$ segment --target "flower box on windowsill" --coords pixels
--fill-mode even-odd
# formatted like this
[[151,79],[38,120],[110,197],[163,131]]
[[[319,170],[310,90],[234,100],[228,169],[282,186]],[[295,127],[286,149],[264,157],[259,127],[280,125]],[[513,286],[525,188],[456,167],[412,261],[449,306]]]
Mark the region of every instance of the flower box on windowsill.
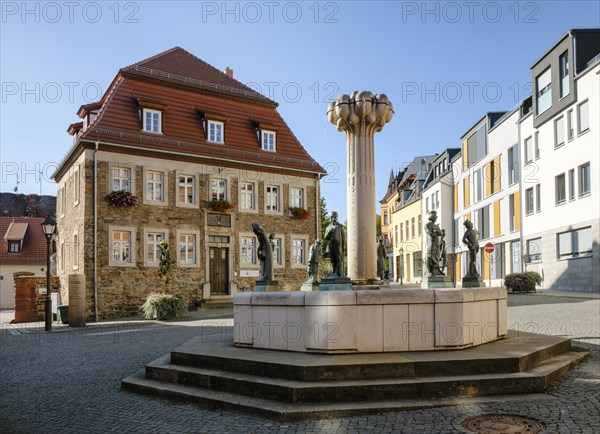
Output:
[[233,204],[225,200],[219,200],[213,199],[212,201],[208,202],[207,201],[207,206],[210,210],[218,212],[225,212],[235,207],[235,204]]
[[116,190],[109,193],[106,197],[111,207],[129,207],[135,205],[139,202],[138,198],[129,192],[125,190]]
[[311,211],[305,209],[301,207],[290,207],[289,209],[290,215],[294,218],[305,220],[309,218],[311,215]]

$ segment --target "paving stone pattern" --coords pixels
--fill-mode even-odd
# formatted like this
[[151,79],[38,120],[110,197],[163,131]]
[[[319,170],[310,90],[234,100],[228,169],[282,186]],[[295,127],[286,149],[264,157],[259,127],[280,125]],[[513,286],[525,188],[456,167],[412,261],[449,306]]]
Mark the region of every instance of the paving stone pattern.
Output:
[[[532,417],[543,422],[547,433],[600,433],[600,327],[599,322],[600,300],[564,297],[552,297],[541,294],[509,294],[509,325],[517,324],[526,332],[574,336],[574,345],[591,350],[590,357],[564,377],[542,400],[523,395],[504,402],[482,403],[343,418],[284,423],[233,411],[212,410],[186,403],[169,401],[120,391],[120,380],[155,359],[206,330],[200,321],[168,322],[127,322],[92,325],[83,330],[58,329],[49,335],[31,328],[20,329],[4,324],[0,335],[0,432],[8,433],[263,433],[465,433],[459,424],[467,417],[483,414],[512,414]],[[232,316],[230,310],[195,313],[194,319],[210,316]]]

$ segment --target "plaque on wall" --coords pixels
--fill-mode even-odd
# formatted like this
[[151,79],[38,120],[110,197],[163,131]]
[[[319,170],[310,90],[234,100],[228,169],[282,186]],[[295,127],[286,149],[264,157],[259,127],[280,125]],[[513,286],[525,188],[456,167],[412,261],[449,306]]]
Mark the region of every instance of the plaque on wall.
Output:
[[207,216],[207,226],[227,227],[231,227],[231,215],[226,214],[222,214],[209,213]]

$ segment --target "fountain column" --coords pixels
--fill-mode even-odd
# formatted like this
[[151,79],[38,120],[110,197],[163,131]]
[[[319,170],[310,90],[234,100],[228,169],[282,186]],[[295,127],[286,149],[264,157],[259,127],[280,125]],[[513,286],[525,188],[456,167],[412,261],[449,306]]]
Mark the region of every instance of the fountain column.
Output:
[[354,283],[369,283],[377,277],[376,254],[376,208],[374,154],[374,134],[381,131],[386,123],[390,121],[394,113],[392,104],[384,94],[375,95],[367,91],[356,91],[349,95],[341,94],[336,101],[329,104],[327,114],[329,121],[337,127],[338,131],[346,132],[347,154],[346,162],[347,174],[347,217],[348,223],[347,232],[348,276]]

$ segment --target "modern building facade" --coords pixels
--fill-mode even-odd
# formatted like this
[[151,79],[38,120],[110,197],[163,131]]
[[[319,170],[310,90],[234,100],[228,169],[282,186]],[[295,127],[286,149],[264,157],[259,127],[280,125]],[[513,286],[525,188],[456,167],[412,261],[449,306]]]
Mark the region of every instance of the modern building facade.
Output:
[[600,29],[575,29],[568,32],[531,67],[533,87],[531,110],[524,112],[519,120],[520,158],[523,168],[521,204],[522,216],[523,256],[526,269],[539,272],[543,278],[543,286],[550,289],[600,292],[600,185],[599,181],[600,141]]
[[[319,180],[325,171],[305,150],[276,110],[277,104],[234,79],[231,68],[222,72],[182,49],[177,47],[120,70],[99,102],[82,106],[77,113],[82,120],[69,126],[74,143],[54,175],[58,191],[57,207],[59,272],[64,300],[69,274],[85,274],[89,314],[104,318],[135,314],[149,293],[162,290],[162,282],[158,276],[159,242],[168,239],[173,262],[170,288],[177,294],[183,295],[190,305],[230,303],[237,290],[250,290],[259,273],[256,236],[252,233],[252,222],[259,221],[267,233],[273,233],[276,279],[284,290],[296,290],[305,279],[308,248],[319,231]],[[137,196],[137,204],[122,207],[114,193]],[[299,209],[310,211],[309,219],[299,218]]]

